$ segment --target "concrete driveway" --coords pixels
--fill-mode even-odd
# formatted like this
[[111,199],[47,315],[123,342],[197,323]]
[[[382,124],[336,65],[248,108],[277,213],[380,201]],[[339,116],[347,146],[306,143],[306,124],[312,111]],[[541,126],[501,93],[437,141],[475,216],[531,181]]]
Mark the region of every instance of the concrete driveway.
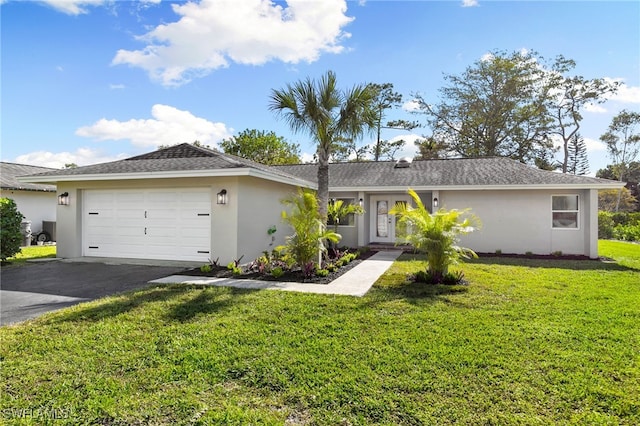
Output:
[[141,264],[125,264],[119,259],[91,259],[87,261],[54,260],[45,262],[31,263],[19,266],[5,266],[0,272],[0,325],[12,324],[36,317],[44,313],[102,297],[130,290],[146,287],[149,281],[179,273],[191,265],[166,262],[159,262],[155,265]]

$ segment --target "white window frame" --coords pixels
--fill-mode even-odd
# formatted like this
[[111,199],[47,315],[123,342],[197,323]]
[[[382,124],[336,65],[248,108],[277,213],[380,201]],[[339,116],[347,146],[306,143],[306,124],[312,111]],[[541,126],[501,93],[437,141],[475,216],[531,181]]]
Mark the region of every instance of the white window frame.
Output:
[[[562,230],[571,231],[580,230],[580,195],[572,193],[570,194],[555,194],[551,195],[551,228],[554,230]],[[572,227],[556,226],[554,222],[554,213],[571,213],[575,214],[576,219],[575,220],[576,226]],[[576,209],[553,209],[553,201],[554,197],[576,197]]]
[[[356,198],[352,197],[330,197],[330,201],[331,203],[331,199],[340,200],[342,200],[345,205],[352,204],[356,204]],[[356,215],[352,213],[353,214],[347,215],[347,217],[352,216],[353,218],[353,224],[344,224],[340,223],[339,222],[338,227],[352,227],[350,228],[356,227]],[[327,227],[331,227],[335,226],[333,223],[327,223]]]

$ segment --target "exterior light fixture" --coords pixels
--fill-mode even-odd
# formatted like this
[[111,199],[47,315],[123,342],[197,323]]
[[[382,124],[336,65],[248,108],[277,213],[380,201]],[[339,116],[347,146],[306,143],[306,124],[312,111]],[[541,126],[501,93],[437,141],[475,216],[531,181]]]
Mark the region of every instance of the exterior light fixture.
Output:
[[226,189],[222,189],[218,194],[217,192],[217,204],[221,204],[223,205],[227,203],[227,191]]
[[363,207],[363,198],[360,198],[358,203],[360,207]]
[[438,207],[439,202],[437,197],[436,197],[433,199],[433,203],[434,207]]
[[58,195],[58,205],[68,206],[70,203],[70,197],[68,192],[65,192]]

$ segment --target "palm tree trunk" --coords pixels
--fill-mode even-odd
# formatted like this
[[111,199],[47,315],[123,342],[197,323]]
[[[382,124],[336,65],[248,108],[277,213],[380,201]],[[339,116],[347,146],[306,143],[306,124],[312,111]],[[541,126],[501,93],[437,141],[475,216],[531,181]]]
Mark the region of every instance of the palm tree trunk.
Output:
[[318,152],[318,169],[317,173],[318,183],[318,193],[319,213],[323,222],[326,224],[327,220],[327,213],[329,194],[328,188],[329,184],[329,168],[328,155],[323,155],[319,149]]

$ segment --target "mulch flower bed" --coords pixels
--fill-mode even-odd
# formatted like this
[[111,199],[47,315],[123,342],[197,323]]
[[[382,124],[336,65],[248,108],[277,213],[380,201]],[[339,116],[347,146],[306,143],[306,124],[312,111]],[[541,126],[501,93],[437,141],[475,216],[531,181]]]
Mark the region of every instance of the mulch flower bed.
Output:
[[197,268],[191,269],[181,272],[181,275],[205,277],[244,279],[283,282],[294,282],[318,284],[328,284],[377,252],[371,250],[360,254],[358,258],[339,268],[325,276],[317,276],[305,277],[301,270],[297,270],[285,271],[283,275],[276,278],[272,275],[268,273],[262,273],[249,271],[234,275],[232,271],[225,266],[213,266],[211,272],[204,272]]
[[529,259],[552,260],[594,260],[584,255],[547,254],[522,254],[500,253],[476,253],[481,258],[493,257],[504,258],[514,258]]

